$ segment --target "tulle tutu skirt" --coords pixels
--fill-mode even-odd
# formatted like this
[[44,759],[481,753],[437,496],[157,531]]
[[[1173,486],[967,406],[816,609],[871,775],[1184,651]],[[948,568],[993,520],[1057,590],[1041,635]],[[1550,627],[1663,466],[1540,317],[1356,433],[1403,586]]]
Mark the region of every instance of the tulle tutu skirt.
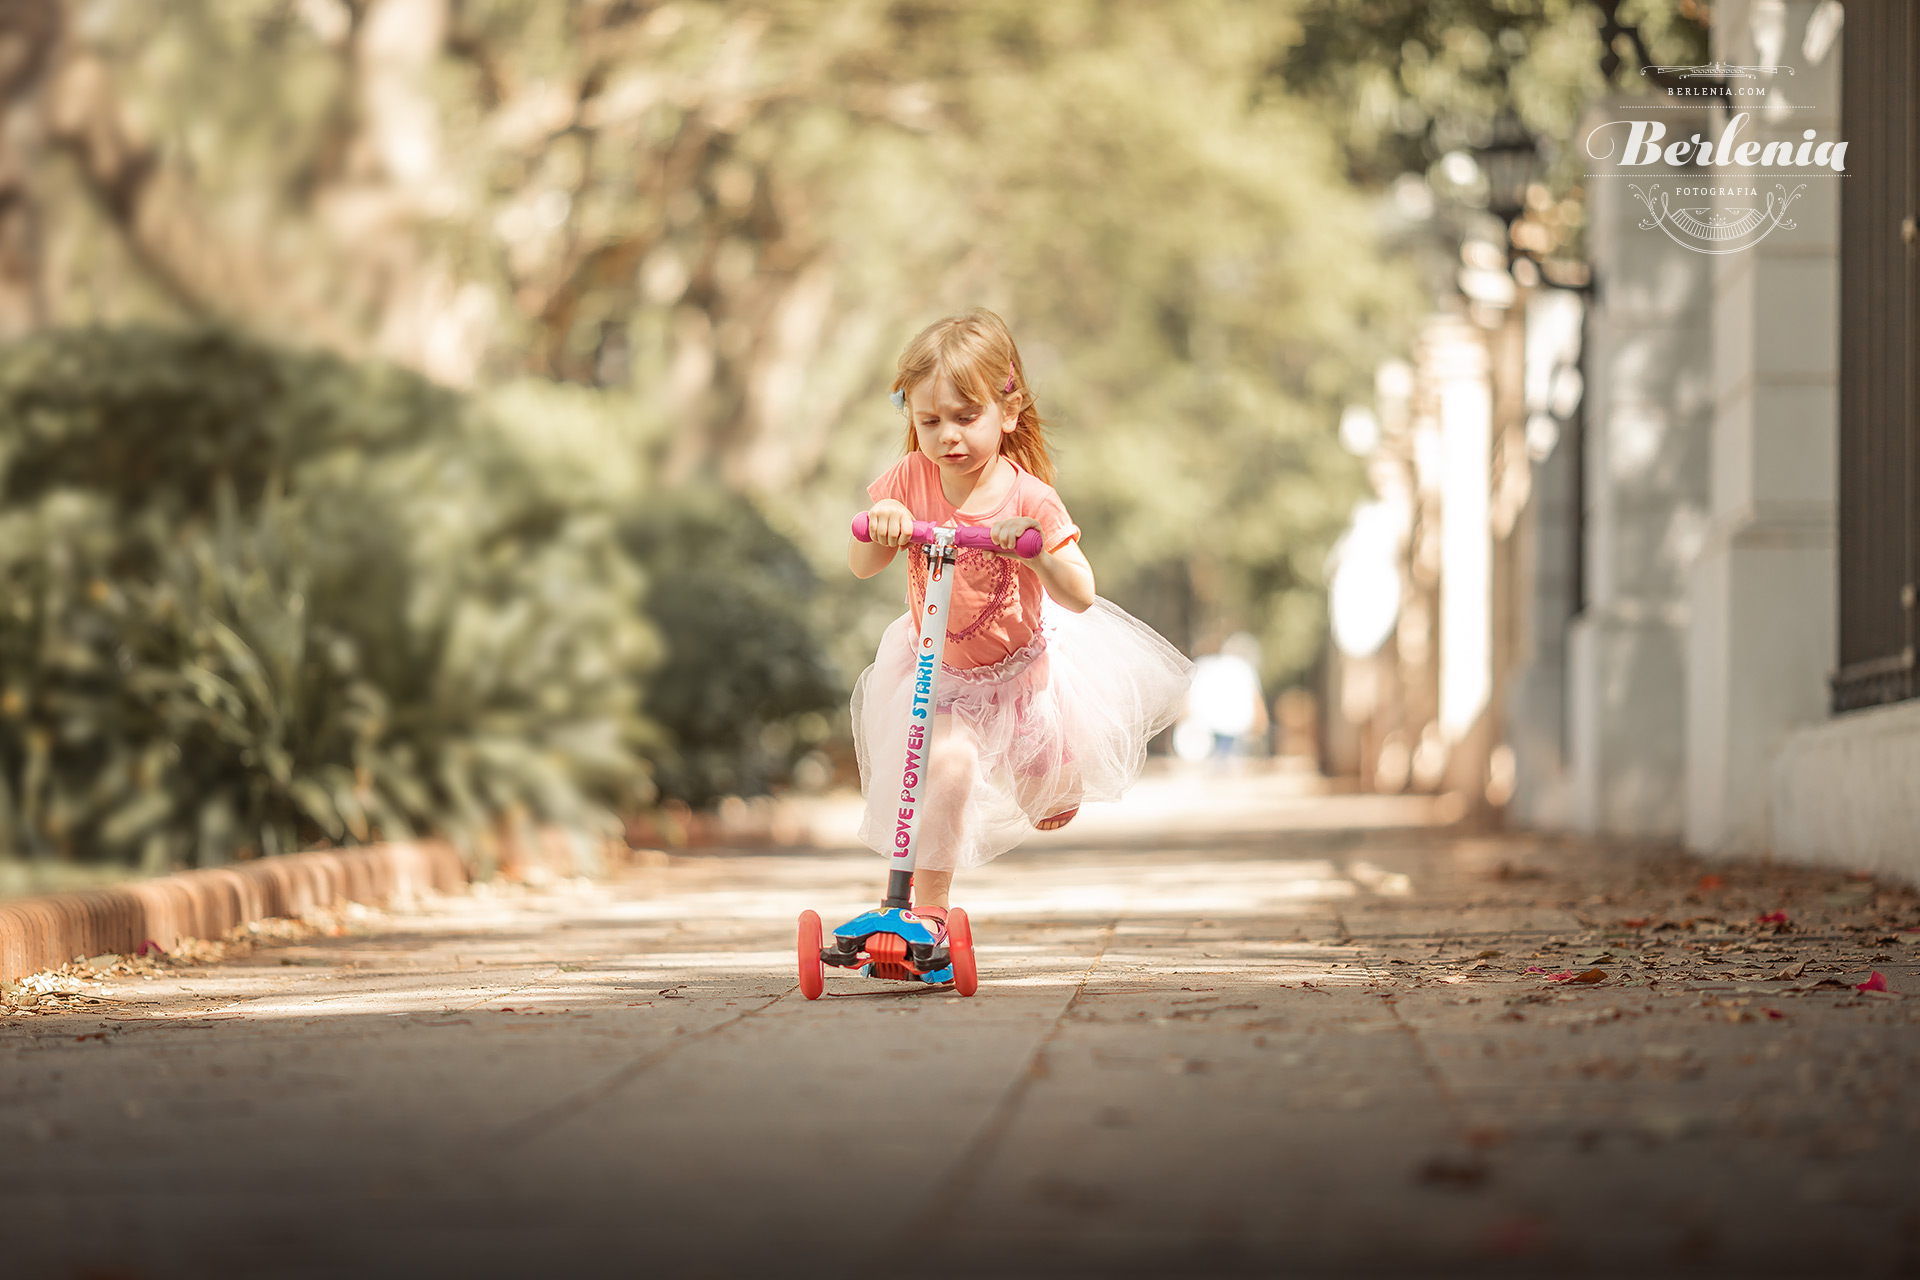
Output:
[[[946,870],[980,865],[1015,846],[1033,830],[1034,823],[1087,801],[1117,800],[1143,769],[1147,742],[1182,714],[1193,664],[1149,627],[1102,597],[1082,614],[1048,606],[1036,641],[993,666],[942,670],[937,710],[935,725],[935,770],[924,797],[917,860],[921,869]],[[892,854],[910,703],[913,636],[908,615],[903,615],[885,631],[874,662],[856,683],[851,706],[865,808],[859,839],[877,851]],[[933,794],[943,750],[964,769],[970,753],[972,784],[960,813],[942,807]]]

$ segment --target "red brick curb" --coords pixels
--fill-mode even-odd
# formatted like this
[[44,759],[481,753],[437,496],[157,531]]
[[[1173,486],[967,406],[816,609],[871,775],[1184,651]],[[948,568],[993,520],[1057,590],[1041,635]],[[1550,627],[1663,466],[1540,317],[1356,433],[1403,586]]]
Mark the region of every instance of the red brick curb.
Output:
[[426,889],[448,893],[466,886],[470,874],[453,847],[437,840],[305,853],[266,858],[226,867],[182,873],[108,889],[66,892],[0,905],[0,981],[13,979],[84,956],[133,953],[147,940],[170,950],[180,937],[219,938],[235,927],[268,917],[298,915],[347,901],[376,905]]

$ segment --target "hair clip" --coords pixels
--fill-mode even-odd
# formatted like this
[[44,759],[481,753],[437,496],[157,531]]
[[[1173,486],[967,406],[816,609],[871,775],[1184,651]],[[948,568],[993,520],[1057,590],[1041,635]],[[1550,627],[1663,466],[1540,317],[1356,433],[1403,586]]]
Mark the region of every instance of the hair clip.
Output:
[[1015,380],[1013,364],[1011,360],[1009,362],[1009,376],[1003,389],[1003,393],[1010,394],[1015,390]]
[[896,410],[903,410],[905,406],[905,394],[904,389],[895,389],[890,394],[889,398],[892,405]]

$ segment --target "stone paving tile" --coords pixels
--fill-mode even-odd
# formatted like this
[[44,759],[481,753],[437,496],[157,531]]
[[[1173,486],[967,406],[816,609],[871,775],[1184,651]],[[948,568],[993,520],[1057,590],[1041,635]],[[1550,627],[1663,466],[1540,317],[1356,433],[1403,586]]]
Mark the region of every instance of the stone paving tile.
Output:
[[[1317,796],[1282,778],[1171,779],[961,880],[981,941],[982,992],[973,1000],[831,974],[825,1000],[800,1000],[792,977],[792,919],[805,906],[837,920],[869,905],[882,865],[865,853],[772,851],[682,855],[600,884],[486,891],[368,920],[353,933],[272,942],[232,961],[101,983],[87,1009],[0,1021],[0,1271],[10,1275],[523,1275],[572,1269],[668,1276],[843,1273],[905,1258],[923,1275],[1897,1275],[1920,1265],[1920,1192],[1907,1172],[1920,1098],[1920,900],[1908,889],[1767,864],[1709,866],[1660,849],[1436,829],[1424,801]],[[1604,971],[1590,987],[1550,982],[1549,973]],[[1853,989],[1878,969],[1890,993]]]

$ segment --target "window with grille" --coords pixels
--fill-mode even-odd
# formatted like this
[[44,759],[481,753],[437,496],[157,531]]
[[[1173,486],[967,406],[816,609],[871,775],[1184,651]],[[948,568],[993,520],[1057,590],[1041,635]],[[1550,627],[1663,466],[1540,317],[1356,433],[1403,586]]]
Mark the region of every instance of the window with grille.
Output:
[[1832,708],[1836,713],[1916,697],[1915,622],[1916,549],[1920,549],[1920,512],[1916,508],[1916,466],[1920,464],[1920,442],[1916,442],[1916,262],[1920,260],[1916,199],[1916,89],[1920,89],[1920,20],[1909,3],[1847,3],[1843,43],[1842,134],[1850,144],[1848,176],[1841,180],[1838,539],[1839,659],[1832,681]]

